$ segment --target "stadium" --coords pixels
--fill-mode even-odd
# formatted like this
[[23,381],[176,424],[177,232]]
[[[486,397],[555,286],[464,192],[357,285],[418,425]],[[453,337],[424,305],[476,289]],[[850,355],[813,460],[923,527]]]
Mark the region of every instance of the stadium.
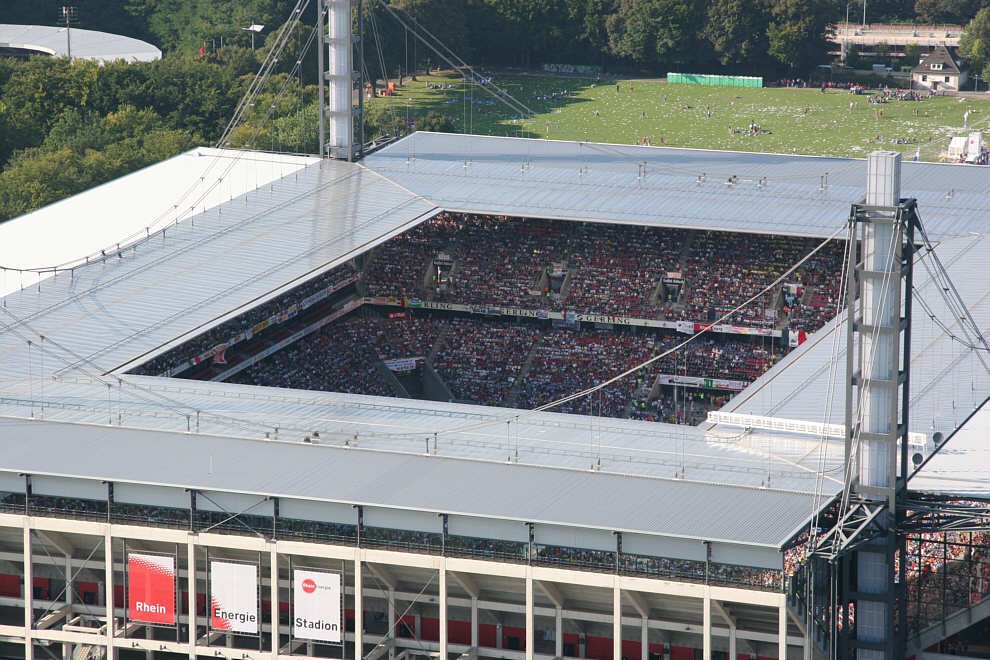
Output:
[[[331,112],[330,159],[203,147],[0,225],[0,654],[11,657],[355,658],[678,660],[689,658],[949,657],[983,653],[990,594],[984,404],[990,391],[986,353],[989,178],[984,168],[912,162],[882,151],[865,160],[710,151],[418,132],[353,161],[349,93]],[[331,39],[331,97],[351,83],[348,43]]]
[[[816,312],[798,346],[783,337],[783,286],[756,298],[757,312],[731,312],[821,243],[823,256],[799,274],[804,296],[827,296],[838,269],[833,244],[866,180],[864,161],[647,148],[419,133],[355,163],[328,160],[282,163],[258,153],[194,152],[11,223],[49,235],[101,196],[186,185],[189,176],[205,189],[229,175],[227,160],[271,177],[255,189],[163,225],[112,251],[99,252],[3,297],[3,337],[4,638],[31,653],[60,648],[74,656],[145,653],[221,656],[374,657],[452,653],[491,657],[586,657],[801,656],[818,652],[815,629],[801,616],[795,584],[811,521],[825,528],[841,486],[842,441],[821,428],[842,421],[841,388],[825,402],[839,318]],[[927,492],[977,496],[986,487],[959,474],[960,465],[979,473],[963,436],[976,432],[988,382],[978,356],[935,322],[952,314],[933,291],[935,270],[914,282],[930,308],[913,316],[912,421],[923,450],[952,436],[952,455],[936,454],[912,480]],[[740,393],[716,387],[736,367],[708,359],[647,374],[567,413],[499,407],[514,369],[467,396],[453,373],[517,365],[528,348],[533,367],[567,378],[521,377],[530,409],[602,381],[695,333],[689,300],[725,269],[741,282],[731,255],[746,254],[764,279],[697,308],[721,352],[766,358]],[[987,313],[973,264],[981,264],[985,174],[979,169],[905,162],[902,183],[925,211],[925,226],[975,320]],[[952,614],[973,614],[986,592],[982,535],[918,535],[919,575],[913,630],[920,636]],[[290,625],[297,567],[341,577],[341,630],[332,643]],[[207,615],[205,594],[217,590],[210,570],[250,566],[253,631],[226,632]],[[131,608],[134,557],[166,559],[173,582],[165,624]],[[630,231],[658,257],[655,286],[680,267],[683,303],[667,304],[629,278]],[[583,263],[584,233],[598,226],[611,240],[613,281]],[[432,281],[438,237],[456,216],[469,236],[442,245],[451,261],[445,293]],[[710,421],[644,421],[674,396],[689,412],[725,400]],[[588,306],[580,311],[536,286],[554,263],[572,271],[563,280]],[[967,575],[965,593],[928,612],[924,590],[956,586]],[[256,369],[285,350],[312,367],[282,382],[285,365]],[[525,285],[513,290],[499,250],[509,245]],[[427,338],[454,334],[446,366]],[[475,244],[499,258],[477,276]],[[108,225],[135,212],[125,205],[106,209]],[[564,257],[543,250],[542,237],[569,247]],[[465,402],[430,399],[431,383]],[[637,293],[620,312],[613,288]],[[412,364],[412,375],[387,368],[388,360]],[[423,387],[414,400],[402,384],[416,378]],[[277,643],[271,636],[273,611],[281,613]],[[701,268],[686,241],[708,254]],[[638,396],[649,403],[645,415],[629,404]],[[238,366],[250,378],[218,378]],[[198,603],[195,629],[188,618],[189,602]],[[487,362],[456,361],[471,353]]]

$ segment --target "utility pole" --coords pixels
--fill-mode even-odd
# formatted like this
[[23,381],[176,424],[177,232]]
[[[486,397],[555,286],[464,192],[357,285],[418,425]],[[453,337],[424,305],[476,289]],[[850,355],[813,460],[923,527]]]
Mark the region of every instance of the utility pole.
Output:
[[60,15],[61,21],[66,25],[67,56],[71,59],[72,55],[71,48],[71,24],[78,22],[78,16],[77,7],[73,6],[63,5],[60,9]]

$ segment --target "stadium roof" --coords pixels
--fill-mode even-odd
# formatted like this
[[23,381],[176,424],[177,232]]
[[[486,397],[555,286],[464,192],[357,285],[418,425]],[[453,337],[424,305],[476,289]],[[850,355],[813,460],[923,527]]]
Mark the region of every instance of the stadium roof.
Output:
[[[445,209],[458,211],[698,229],[827,237],[845,224],[851,205],[865,195],[866,160],[857,159],[700,150],[429,133],[416,133],[366,158],[363,164]],[[990,217],[990,172],[983,168],[907,161],[902,168],[902,192],[916,199],[932,239],[985,231]],[[726,184],[735,175],[737,183]]]
[[65,271],[90,259],[100,259],[102,250],[110,250],[120,244],[126,245],[204,212],[245,193],[257,190],[319,161],[317,157],[241,152],[208,148],[197,148],[69,198],[0,224],[0,296],[32,286],[51,276],[54,268]]
[[[554,480],[558,471],[590,470],[600,457],[602,473],[638,475],[660,483],[698,483],[716,498],[728,488],[751,488],[769,497],[784,491],[816,492],[819,468],[833,475],[840,452],[834,447],[822,464],[815,445],[784,433],[742,433],[728,429],[703,430],[642,422],[540,413],[516,420],[520,412],[471,406],[140,377],[122,371],[363,252],[444,209],[741,231],[829,236],[845,224],[851,202],[862,198],[866,178],[864,161],[424,134],[409,137],[358,164],[333,161],[285,161],[263,154],[238,154],[235,159],[253,159],[284,175],[182,220],[74,270],[4,297],[0,314],[0,417],[45,417],[33,423],[42,429],[29,457],[40,465],[65,436],[91,433],[51,423],[65,421],[149,429],[179,443],[185,430],[242,438],[261,438],[265,431],[300,436],[319,429],[326,445],[357,441],[360,447],[419,454],[437,431],[440,454],[468,467],[478,461],[514,462],[518,446],[520,476],[536,465]],[[939,252],[967,300],[981,299],[979,268],[986,260],[982,234],[990,208],[990,171],[985,168],[905,163],[903,191],[916,197],[930,235],[945,242]],[[804,380],[828,369],[829,356],[814,339],[774,368],[741,403],[775,415],[822,420],[822,380],[810,387]],[[917,321],[915,351],[920,369],[912,384],[943,403],[953,380],[937,378],[953,343],[941,329]],[[156,190],[155,167],[130,178],[72,198],[49,210],[61,223],[101,214],[95,194],[136,201]],[[803,495],[804,507],[782,525],[792,529],[811,514],[810,499]],[[40,228],[17,241],[51,241],[52,234]],[[826,476],[822,490],[827,498],[838,490],[836,479]],[[151,207],[139,226],[150,225],[160,208]],[[662,501],[671,517],[681,498]],[[973,375],[973,397],[985,384]],[[723,183],[732,174],[740,178],[734,186]],[[933,355],[928,372],[921,366]],[[925,293],[937,307],[937,295]]]
[[1,24],[0,29],[0,49],[10,49],[54,56],[68,56],[71,41],[71,58],[93,60],[103,63],[119,60],[131,62],[160,60],[162,56],[161,51],[151,44],[137,39],[109,33],[75,28],[71,28],[71,34],[67,36],[67,28],[31,25]]
[[0,419],[0,444],[4,457],[2,471],[168,486],[387,507],[709,540],[778,547],[790,539],[810,513],[813,494],[730,486],[718,486],[682,480],[646,478],[586,470],[556,469],[479,460],[465,461],[442,456],[330,446],[316,446],[293,442],[235,439],[216,436],[6,419]]
[[[940,432],[946,439],[964,424],[968,431],[953,439],[950,445],[934,457],[911,482],[914,488],[944,492],[990,494],[990,484],[985,477],[990,461],[984,441],[990,422],[986,412],[969,419],[990,397],[990,359],[982,347],[972,347],[953,312],[947,307],[940,284],[931,277],[936,268],[930,255],[922,254],[915,264],[915,295],[911,336],[910,429],[931,436]],[[727,404],[726,411],[842,424],[844,420],[845,345],[846,315],[842,314]],[[943,240],[937,247],[937,254],[949,273],[971,316],[986,336],[990,336],[990,297],[985,276],[986,264],[990,262],[990,234],[976,234]],[[831,401],[827,395],[830,382],[834,384]]]

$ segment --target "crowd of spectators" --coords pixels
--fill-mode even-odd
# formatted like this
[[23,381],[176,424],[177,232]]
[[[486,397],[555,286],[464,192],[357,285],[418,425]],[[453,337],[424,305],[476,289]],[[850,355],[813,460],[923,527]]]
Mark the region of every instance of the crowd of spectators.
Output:
[[447,331],[434,359],[433,365],[456,399],[490,405],[499,405],[505,401],[513,385],[519,376],[529,352],[542,333],[536,325],[467,318],[456,318],[447,321]]
[[299,303],[321,290],[332,289],[351,278],[356,272],[352,264],[348,263],[331,270],[294,288],[282,295],[247,311],[217,326],[171,350],[134,369],[133,373],[145,375],[161,375],[186,364],[191,360],[220,344],[227,342],[258,324]]
[[[449,388],[454,399],[486,405],[511,405],[522,408],[533,408],[607,380],[684,341],[685,335],[668,332],[580,327],[548,327],[540,322],[444,315],[423,310],[409,311],[382,316],[367,311],[336,321],[229,378],[231,382],[271,386],[389,396],[397,393],[382,361],[400,358],[421,358],[433,367]],[[708,411],[722,406],[730,394],[714,385],[701,388],[655,384],[658,374],[749,383],[764,373],[786,351],[777,339],[726,334],[702,337],[639,371],[591,395],[560,405],[556,411],[688,424],[700,423]]]
[[785,304],[785,313],[789,316],[788,325],[790,329],[812,332],[820,328],[836,315],[838,302],[842,293],[840,289],[841,272],[846,241],[833,240],[806,261],[802,269],[797,275],[801,283],[802,295],[794,300],[792,305]]
[[[772,282],[798,261],[806,251],[805,239],[783,236],[757,236],[734,233],[704,232],[695,235],[685,260],[684,274],[687,282],[682,317],[691,320],[713,320],[744,303]],[[770,328],[777,324],[781,285],[779,285],[727,319],[728,323]]]
[[357,525],[337,523],[322,521],[309,521],[297,519],[279,517],[275,526],[275,533],[278,538],[284,538],[317,542],[334,542],[352,544],[356,542],[357,536]]
[[358,319],[328,325],[230,377],[229,382],[278,387],[387,396],[394,395],[395,391],[387,385],[380,370],[378,357],[373,346],[364,334],[364,324]]
[[447,554],[513,561],[527,561],[529,544],[524,542],[453,535],[448,535],[445,542],[445,546]]
[[[473,305],[495,305],[640,318],[705,321],[744,302],[800,259],[810,246],[804,238],[690,231],[676,229],[443,213],[378,247],[365,277],[369,295],[427,299]],[[733,316],[731,323],[762,327],[778,326],[783,303],[778,287]],[[819,257],[805,275],[810,285],[829,286],[836,277],[839,261]],[[454,263],[440,287],[432,264],[442,253]],[[681,273],[684,293],[660,286],[667,273]],[[807,328],[820,319],[809,315],[801,320]],[[547,275],[554,270],[561,274],[560,282]]]
[[465,304],[497,304],[506,306],[553,309],[561,304],[561,295],[551,289],[546,272],[552,265],[567,262],[570,239],[575,227],[565,222],[486,216],[465,216],[466,223],[454,256],[453,289],[446,299]]
[[720,392],[683,388],[674,391],[674,387],[668,387],[652,398],[635,398],[630,408],[629,418],[639,420],[696,426],[706,419],[707,412],[721,408],[728,401],[729,395]]
[[[648,359],[654,350],[655,342],[653,335],[640,335],[604,330],[595,330],[576,332],[566,329],[551,329],[545,333],[536,347],[530,370],[523,381],[517,406],[530,409],[563,397],[604,381]],[[635,379],[625,378],[591,395],[568,402],[556,408],[558,412],[617,417],[622,416],[636,386]]]
[[[698,338],[686,346],[659,361],[657,365],[661,373],[688,375],[748,382],[755,380],[768,370],[783,354],[784,350],[779,341],[773,341],[769,338],[759,338],[755,341],[733,336],[715,336],[710,334]],[[666,338],[664,349],[684,340],[678,337]]]
[[870,103],[884,103],[892,100],[907,101],[918,101],[927,100],[935,97],[935,93],[929,90],[923,90],[905,89],[884,87],[875,94],[870,97]]
[[420,298],[426,296],[426,286],[427,274],[434,258],[441,252],[449,251],[455,237],[459,235],[463,225],[462,215],[441,213],[427,221],[387,241],[375,249],[371,262],[365,272],[364,277],[367,294],[371,296],[393,296],[407,298]]
[[363,528],[361,534],[362,545],[399,550],[412,550],[421,552],[440,553],[443,548],[443,535],[439,533],[408,530],[403,530],[369,526]]
[[388,318],[382,318],[372,315],[350,319],[347,323],[352,334],[356,333],[373,346],[378,357],[383,360],[417,357],[428,357],[445,323],[426,315],[414,316],[408,313],[397,313]]
[[953,612],[975,605],[990,595],[990,554],[988,548],[990,532],[946,532],[923,534],[908,539],[904,555],[908,600],[907,613],[911,629],[919,630]]
[[643,318],[658,318],[666,303],[659,285],[666,273],[677,271],[686,231],[676,229],[660,230],[645,227],[604,225],[581,223],[575,233],[569,264],[571,275],[568,295],[564,303],[569,308],[609,315]]
[[[367,295],[440,300],[472,305],[493,305],[620,316],[706,322],[742,304],[801,258],[814,242],[798,238],[443,213],[375,248],[362,275]],[[399,358],[422,358],[435,368],[456,400],[531,408],[600,383],[679,343],[685,336],[668,331],[635,331],[608,324],[549,327],[549,321],[515,321],[436,314],[411,307],[382,317],[366,308],[319,330],[231,377],[231,382],[378,395],[399,395],[402,389],[382,362]],[[723,405],[733,387],[653,385],[662,374],[748,383],[764,374],[788,349],[772,338],[710,334],[643,370],[590,396],[561,405],[558,411],[684,423],[699,423],[707,411]],[[835,314],[844,243],[835,241],[809,259],[792,277],[728,319],[731,324],[812,332]],[[161,373],[286,310],[319,291],[358,274],[351,265],[339,267],[273,301],[240,316],[140,368],[142,373]],[[667,273],[677,273],[676,286],[662,286]],[[437,276],[442,269],[442,290]]]
[[596,570],[615,571],[617,564],[617,553],[613,551],[607,551],[554,545],[534,544],[533,549],[533,563],[551,565],[576,566]]
[[[910,630],[915,633],[955,612],[975,605],[990,596],[990,532],[936,532],[912,534],[907,537],[903,554],[895,552],[894,571],[898,575],[903,561],[907,596],[906,613]],[[807,575],[801,572],[810,552],[809,533],[803,532],[784,551],[784,575],[807,580]],[[850,609],[849,615],[854,621],[854,610]],[[829,607],[822,611],[828,613]]]

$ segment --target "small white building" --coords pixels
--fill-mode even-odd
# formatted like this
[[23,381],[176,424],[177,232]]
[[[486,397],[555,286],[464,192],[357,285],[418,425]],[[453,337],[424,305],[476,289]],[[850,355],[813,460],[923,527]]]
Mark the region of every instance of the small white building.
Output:
[[918,64],[912,71],[912,87],[916,89],[926,89],[934,92],[945,91],[958,92],[966,82],[967,77],[945,45],[938,45],[933,50],[921,53],[921,58]]

